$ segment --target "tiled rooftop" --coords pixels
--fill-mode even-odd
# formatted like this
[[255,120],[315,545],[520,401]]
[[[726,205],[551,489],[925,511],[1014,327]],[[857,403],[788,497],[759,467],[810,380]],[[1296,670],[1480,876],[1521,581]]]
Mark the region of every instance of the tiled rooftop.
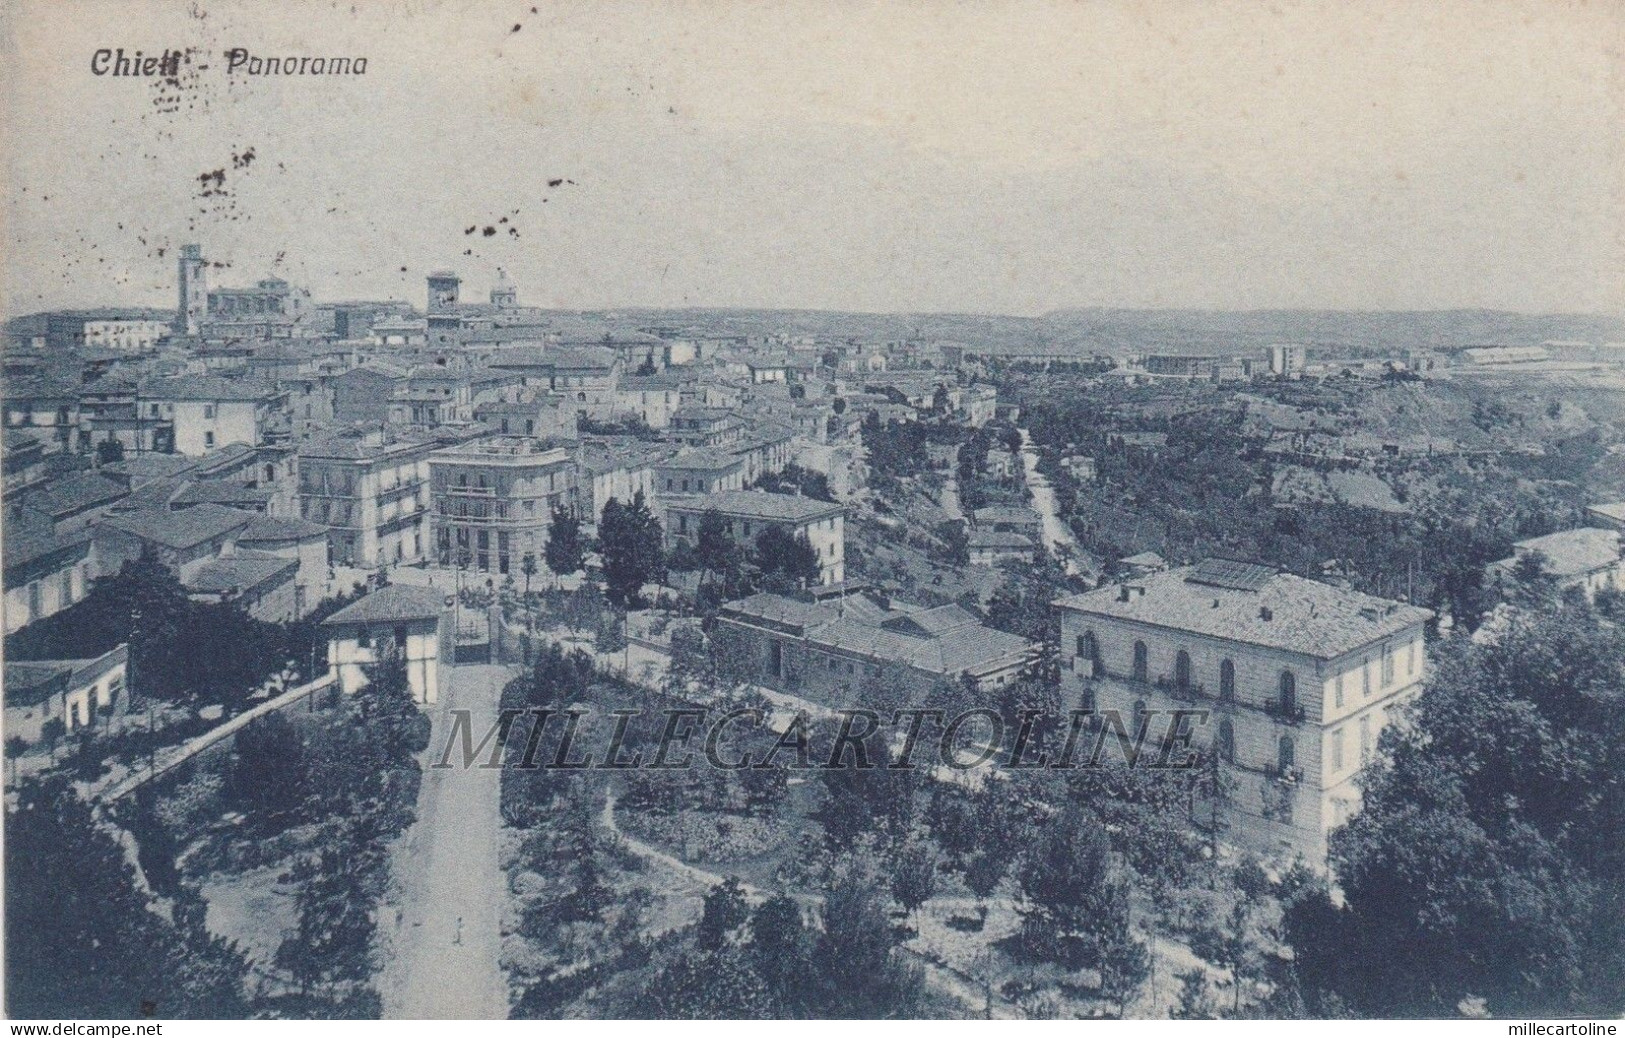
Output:
[[727,491],[711,494],[692,502],[686,502],[681,507],[686,510],[715,511],[727,515],[766,520],[804,522],[844,513],[844,506],[807,497],[758,491]]
[[324,625],[339,625],[355,623],[379,623],[439,617],[445,608],[445,593],[431,588],[407,585],[391,585],[377,591],[338,611],[324,621]]
[[1062,598],[1055,603],[1060,608],[1329,659],[1418,625],[1433,617],[1431,611],[1282,573],[1271,574],[1256,590],[1222,587],[1190,581],[1196,567],[1186,566],[1109,585],[1087,593]]

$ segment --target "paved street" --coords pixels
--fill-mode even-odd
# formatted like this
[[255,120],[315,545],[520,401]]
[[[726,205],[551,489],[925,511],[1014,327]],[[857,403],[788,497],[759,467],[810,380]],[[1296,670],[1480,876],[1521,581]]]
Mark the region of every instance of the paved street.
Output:
[[467,665],[455,669],[451,691],[436,708],[415,825],[395,846],[394,874],[401,893],[398,921],[379,985],[386,1019],[506,1019],[508,1011],[507,989],[500,964],[500,921],[504,887],[497,846],[500,826],[499,769],[431,769],[428,758],[438,756],[449,726],[451,708],[471,710],[477,739],[496,716],[501,689],[511,675],[505,667]]

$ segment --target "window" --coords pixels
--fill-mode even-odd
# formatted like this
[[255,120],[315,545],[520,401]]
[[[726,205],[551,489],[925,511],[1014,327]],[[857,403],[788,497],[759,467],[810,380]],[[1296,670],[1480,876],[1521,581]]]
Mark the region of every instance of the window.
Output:
[[1414,643],[1407,643],[1403,650],[1405,671],[1407,677],[1414,676],[1414,652],[1415,648]]
[[203,418],[211,420],[215,418],[215,407],[211,404],[205,404],[203,408]]
[[1099,651],[1095,634],[1090,630],[1077,637],[1077,655],[1091,665],[1091,674],[1098,659]]
[[1220,699],[1233,699],[1235,692],[1235,669],[1232,661],[1228,658],[1221,660],[1220,669]]
[[1226,762],[1235,762],[1235,740],[1233,724],[1229,718],[1223,718],[1219,724],[1217,742],[1217,751],[1220,759]]
[[1295,767],[1295,743],[1292,737],[1283,735],[1278,742],[1278,769],[1284,775]]
[[212,431],[206,431],[204,435],[204,442],[206,447],[213,447],[215,443],[215,433]]
[[1395,675],[1395,660],[1391,645],[1384,645],[1382,659],[1382,678],[1383,686],[1387,687],[1393,683]]
[[394,629],[393,635],[396,646],[404,649],[407,644],[408,633],[406,627],[398,625]]
[[1290,670],[1282,670],[1279,679],[1279,705],[1283,713],[1289,715],[1296,710],[1296,695],[1295,674]]
[[1179,650],[1176,655],[1175,664],[1175,685],[1181,689],[1188,689],[1191,684],[1191,662],[1189,654],[1184,650]]
[[1372,690],[1372,679],[1370,661],[1369,659],[1362,662],[1361,668],[1362,680],[1362,695],[1369,696]]
[[1140,681],[1145,681],[1147,677],[1148,665],[1148,651],[1144,641],[1136,641],[1133,650],[1133,679]]
[[1371,737],[1369,717],[1361,717],[1359,722],[1360,756],[1362,764],[1369,759],[1371,752]]
[[1344,767],[1344,741],[1342,729],[1336,729],[1331,734],[1331,746],[1332,768],[1334,773],[1341,772]]
[[370,648],[372,645],[371,631],[364,627],[359,630],[357,638],[357,645],[361,648]]
[[1335,680],[1335,706],[1341,709],[1344,705],[1345,681],[1345,674],[1339,673]]

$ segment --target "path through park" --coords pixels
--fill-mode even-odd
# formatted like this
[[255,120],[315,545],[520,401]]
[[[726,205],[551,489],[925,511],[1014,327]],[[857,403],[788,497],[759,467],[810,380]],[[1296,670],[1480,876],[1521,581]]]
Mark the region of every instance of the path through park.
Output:
[[432,711],[434,729],[424,759],[424,776],[415,824],[395,846],[394,875],[400,892],[399,915],[384,922],[393,932],[379,987],[386,1019],[506,1019],[509,997],[500,960],[500,920],[506,882],[499,860],[500,806],[499,769],[429,768],[445,745],[453,708],[470,710],[476,742],[497,716],[501,690],[511,673],[498,666],[457,666],[450,691]]

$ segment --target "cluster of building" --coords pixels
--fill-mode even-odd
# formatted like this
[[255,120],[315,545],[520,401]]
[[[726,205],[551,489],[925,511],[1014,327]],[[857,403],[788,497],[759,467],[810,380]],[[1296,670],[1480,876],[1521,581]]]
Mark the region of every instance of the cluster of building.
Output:
[[[278,278],[241,288],[210,287],[201,249],[181,250],[175,311],[80,311],[33,315],[9,323],[4,361],[4,619],[8,634],[83,600],[96,580],[145,555],[168,567],[195,601],[236,604],[263,621],[289,622],[383,569],[448,566],[501,583],[543,573],[555,515],[575,515],[590,535],[608,503],[642,498],[662,522],[668,549],[695,545],[706,523],[746,547],[774,529],[810,547],[819,573],[795,594],[761,593],[721,605],[711,633],[762,686],[840,706],[881,683],[918,704],[946,684],[991,693],[1028,675],[1042,654],[1037,643],[989,627],[961,604],[919,606],[847,577],[847,504],[758,488],[793,464],[833,477],[861,462],[858,433],[865,418],[981,425],[1011,415],[960,345],[909,340],[878,342],[598,324],[520,304],[518,290],[500,271],[486,302],[467,301],[455,272],[430,273],[423,308],[395,301],[321,303]],[[1384,728],[1423,682],[1425,610],[1253,565],[1215,559],[1173,569],[1151,552],[1120,561],[1116,582],[1056,602],[1067,707],[1115,712],[1135,727],[1198,708],[1212,719],[1194,738],[1214,751],[1225,817],[1236,841],[1324,860],[1327,833],[1360,808],[1356,776]],[[331,663],[342,687],[352,691],[391,646],[403,656],[417,698],[435,701],[456,658],[445,593],[395,580],[386,585],[327,618]],[[55,718],[68,730],[89,724],[128,690],[124,647],[96,659],[7,663],[7,726],[35,740]],[[1515,580],[1534,553],[1562,588],[1625,590],[1620,544],[1625,504],[1594,506],[1590,526],[1519,543],[1515,557],[1491,566],[1491,582]],[[965,518],[969,564],[1033,563],[1043,550],[1042,519],[1026,504],[981,507]],[[1261,357],[1145,356],[1129,367],[1146,376],[1215,379],[1298,376],[1312,370],[1304,346],[1274,345]],[[1060,465],[1075,480],[1095,479],[1095,458],[1066,452]],[[1167,434],[1131,431],[1122,441],[1154,451]],[[1013,479],[1020,463],[1002,448],[987,457]]]
[[456,566],[499,580],[545,569],[546,540],[556,511],[577,515],[590,535],[607,502],[643,496],[677,541],[709,510],[718,510],[743,542],[774,525],[806,539],[818,553],[821,584],[840,585],[846,576],[841,506],[748,489],[794,463],[824,471],[853,462],[860,424],[870,414],[910,421],[925,412],[979,425],[991,418],[997,394],[942,365],[946,347],[917,340],[882,342],[607,325],[520,304],[517,287],[500,272],[487,301],[469,302],[455,272],[432,272],[422,308],[395,300],[323,302],[276,277],[238,288],[210,284],[211,262],[192,244],[178,255],[176,309],[59,311],[9,320],[4,350],[5,630],[10,633],[84,599],[95,581],[145,553],[160,559],[197,601],[236,603],[261,620],[284,621],[307,615],[320,601],[379,570],[403,566]]

